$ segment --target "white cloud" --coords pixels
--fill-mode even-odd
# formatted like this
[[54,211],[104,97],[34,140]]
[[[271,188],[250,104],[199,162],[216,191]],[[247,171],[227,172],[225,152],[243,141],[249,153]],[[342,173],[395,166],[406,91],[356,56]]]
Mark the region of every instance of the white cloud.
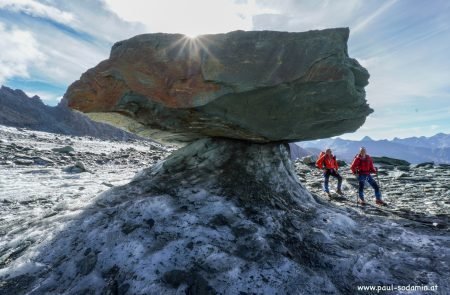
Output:
[[201,0],[181,1],[173,0],[157,1],[135,0],[121,1],[123,0],[105,0],[111,10],[125,20],[129,21],[140,22],[146,25],[149,32],[181,33],[192,36],[211,33],[222,33],[235,30],[248,30],[252,29],[252,16],[259,13],[273,11],[266,9],[261,9],[256,5],[255,0],[243,1],[217,0],[213,1],[207,0]]
[[[371,75],[369,80],[369,84],[366,89],[368,102],[375,107],[382,108],[409,102],[416,97],[427,98],[429,103],[432,103],[434,97],[449,96],[448,89],[448,80],[449,82],[448,69],[450,66],[450,61],[443,59],[435,59],[428,48],[421,48],[422,44],[418,44],[412,50],[409,45],[394,53],[391,51],[374,56],[362,61],[362,64],[367,67]],[[450,49],[448,45],[436,43],[438,47]],[[449,101],[446,105],[450,105]],[[425,43],[429,45],[432,43]]]
[[53,6],[47,5],[37,1],[33,0],[2,0],[0,3],[0,9],[4,9],[23,13],[28,14],[35,17],[39,17],[52,20],[59,23],[70,25],[74,23],[75,19],[74,15],[68,12],[58,9]]
[[[102,0],[98,0],[94,1],[90,0],[79,0],[75,1],[54,1],[54,5],[61,9],[69,12],[77,16],[78,22],[71,27],[76,31],[85,33],[92,37],[95,37],[96,41],[103,41],[109,43],[101,45],[108,47],[113,43],[140,34],[148,32],[144,24],[132,21],[126,21],[107,8],[107,4]],[[127,1],[121,1],[125,6],[132,5]]]
[[391,0],[393,1],[386,2],[377,9],[371,14],[370,15],[365,17],[362,21],[358,23],[352,28],[352,32],[355,33],[363,31],[366,26],[375,19],[382,14],[394,4],[398,1],[396,0]]
[[270,14],[262,14],[254,17],[254,28],[260,30],[266,29],[288,31],[296,32],[317,29],[323,29],[333,27],[350,27],[353,23],[358,10],[361,6],[361,1],[357,0],[305,0],[301,1],[295,0],[266,1],[257,2],[264,7],[263,8],[278,12]]
[[103,47],[85,40],[68,35],[61,31],[55,30],[43,24],[36,24],[35,29],[45,33],[40,34],[36,36],[42,50],[48,57],[44,67],[34,68],[37,73],[38,71],[41,78],[39,78],[58,85],[64,84],[68,85],[78,79],[83,72],[97,64],[108,57],[109,49],[106,45]]
[[30,32],[14,28],[8,29],[4,24],[0,23],[0,40],[7,40],[7,44],[3,44],[0,56],[0,83],[2,83],[9,78],[17,76],[22,77],[29,77],[29,68],[33,65],[42,65],[45,59],[44,54],[39,50],[38,45],[34,37]]
[[62,98],[61,96],[51,92],[45,91],[43,91],[39,89],[27,89],[25,88],[20,90],[24,91],[27,96],[32,97],[36,95],[45,103],[50,102],[54,102],[58,101]]
[[0,0],[0,9],[8,10],[12,12],[25,14],[37,18],[45,19],[68,27],[76,32],[83,32],[102,40],[110,42],[115,42],[125,38],[129,38],[137,33],[135,32],[144,33],[144,26],[137,23],[129,23],[119,19],[117,15],[106,9],[105,4],[102,0],[93,1],[89,0],[65,1],[47,0]]
[[[17,21],[9,24],[14,29],[8,29],[4,26],[0,27],[0,40],[8,40],[8,45],[3,47],[0,56],[0,82],[3,83],[12,78],[29,78],[29,81],[37,81],[63,88],[78,79],[83,72],[107,58],[111,47],[113,43],[146,31],[143,25],[127,23],[111,12],[105,9],[104,4],[99,1],[82,0],[74,1],[58,1],[48,0],[44,2],[32,1],[21,1],[0,0],[0,9],[6,9],[15,14]],[[45,96],[54,98],[64,93],[56,93],[52,95]]]

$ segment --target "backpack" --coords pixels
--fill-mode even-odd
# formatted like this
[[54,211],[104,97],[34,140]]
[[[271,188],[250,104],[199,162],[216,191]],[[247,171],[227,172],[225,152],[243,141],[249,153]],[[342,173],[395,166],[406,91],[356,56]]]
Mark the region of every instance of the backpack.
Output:
[[326,154],[324,151],[321,151],[319,155],[316,160],[316,167],[320,169],[322,168],[317,165],[317,161],[323,156]]

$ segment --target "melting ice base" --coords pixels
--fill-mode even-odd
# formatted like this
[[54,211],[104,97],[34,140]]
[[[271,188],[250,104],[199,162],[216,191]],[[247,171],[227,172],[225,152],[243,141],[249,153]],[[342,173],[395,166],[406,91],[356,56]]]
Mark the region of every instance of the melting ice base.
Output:
[[[100,293],[106,290],[135,294],[174,294],[188,290],[197,291],[213,289],[224,294],[235,294],[240,292],[271,293],[352,293],[357,285],[390,284],[438,285],[440,291],[449,289],[449,232],[428,228],[405,226],[403,220],[386,216],[366,215],[354,209],[336,206],[315,198],[314,210],[301,212],[264,206],[242,206],[234,200],[212,193],[208,183],[203,183],[204,187],[183,188],[174,194],[158,194],[139,183],[139,177],[129,184],[136,172],[157,161],[150,160],[157,152],[149,152],[149,146],[133,144],[133,148],[144,153],[140,164],[124,163],[117,154],[117,164],[91,165],[85,160],[92,173],[70,174],[62,171],[63,165],[43,168],[3,165],[0,171],[1,190],[0,205],[3,213],[0,220],[2,234],[0,242],[0,291],[39,294],[47,292],[74,294],[78,292]],[[62,144],[51,135],[34,132],[43,142],[8,128],[9,135],[2,133],[2,145],[11,141],[8,136],[17,144],[48,150]],[[130,148],[128,144],[98,142],[85,139],[72,139],[76,151],[109,154]],[[58,136],[59,140],[66,143],[64,136]]]

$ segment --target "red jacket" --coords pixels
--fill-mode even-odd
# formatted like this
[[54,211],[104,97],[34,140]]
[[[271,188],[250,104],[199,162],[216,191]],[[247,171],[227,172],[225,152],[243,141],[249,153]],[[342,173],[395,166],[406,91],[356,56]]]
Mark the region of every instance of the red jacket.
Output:
[[374,169],[373,161],[369,155],[366,155],[364,159],[358,154],[354,159],[351,165],[351,170],[354,174],[356,173],[364,175],[367,175],[371,173],[375,173],[377,172],[375,168]]
[[324,165],[326,169],[333,169],[338,170],[338,165],[335,156],[329,156],[325,153],[322,152],[319,156],[318,160],[316,162],[316,166],[320,169],[322,169]]

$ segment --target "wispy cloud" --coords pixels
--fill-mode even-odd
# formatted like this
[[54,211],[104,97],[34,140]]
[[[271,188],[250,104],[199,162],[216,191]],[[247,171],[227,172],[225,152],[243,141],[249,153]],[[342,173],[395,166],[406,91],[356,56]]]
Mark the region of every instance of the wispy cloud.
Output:
[[52,20],[56,22],[68,25],[72,25],[75,20],[74,15],[68,12],[59,9],[53,6],[48,5],[34,0],[2,0],[0,3],[0,9],[4,9],[27,14],[34,17],[39,17]]
[[[146,31],[143,24],[128,23],[106,8],[104,2],[87,0],[69,1],[22,0],[18,1],[0,0],[0,36],[1,40],[7,40],[7,45],[2,47],[2,52],[0,56],[0,83],[24,89],[31,95],[32,91],[43,94],[50,104],[56,104],[59,97],[64,94],[64,89],[71,83],[80,77],[83,72],[107,58],[111,47],[113,43]],[[39,87],[29,87],[30,84],[38,84],[38,80],[54,86],[45,91],[39,90]]]
[[364,30],[364,29],[369,23],[373,21],[384,12],[397,2],[397,0],[394,0],[386,2],[377,9],[371,14],[367,16],[365,16],[364,20],[363,20],[352,27],[352,31],[353,33],[357,33]]
[[39,50],[37,41],[30,32],[21,30],[16,28],[8,28],[0,22],[0,40],[7,40],[8,44],[3,45],[0,57],[0,83],[4,83],[8,79],[15,76],[29,77],[29,69],[31,65],[42,65],[45,59],[43,53]]
[[349,27],[352,23],[361,5],[361,1],[357,0],[336,0],[332,1],[326,0],[308,0],[304,1],[292,0],[281,0],[277,1],[261,1],[257,3],[265,9],[275,11],[274,13],[266,13],[253,16],[253,23],[254,29],[261,30],[266,29],[288,31],[305,31],[315,29],[321,29],[333,27]]
[[264,9],[257,5],[255,0],[240,1],[220,0],[211,1],[209,0],[193,0],[187,1],[171,0],[159,1],[137,0],[105,0],[109,8],[124,20],[143,23],[149,32],[183,33],[189,35],[193,35],[213,33],[219,33],[237,30],[250,30],[252,27],[252,18],[254,14],[271,12],[274,10]]

